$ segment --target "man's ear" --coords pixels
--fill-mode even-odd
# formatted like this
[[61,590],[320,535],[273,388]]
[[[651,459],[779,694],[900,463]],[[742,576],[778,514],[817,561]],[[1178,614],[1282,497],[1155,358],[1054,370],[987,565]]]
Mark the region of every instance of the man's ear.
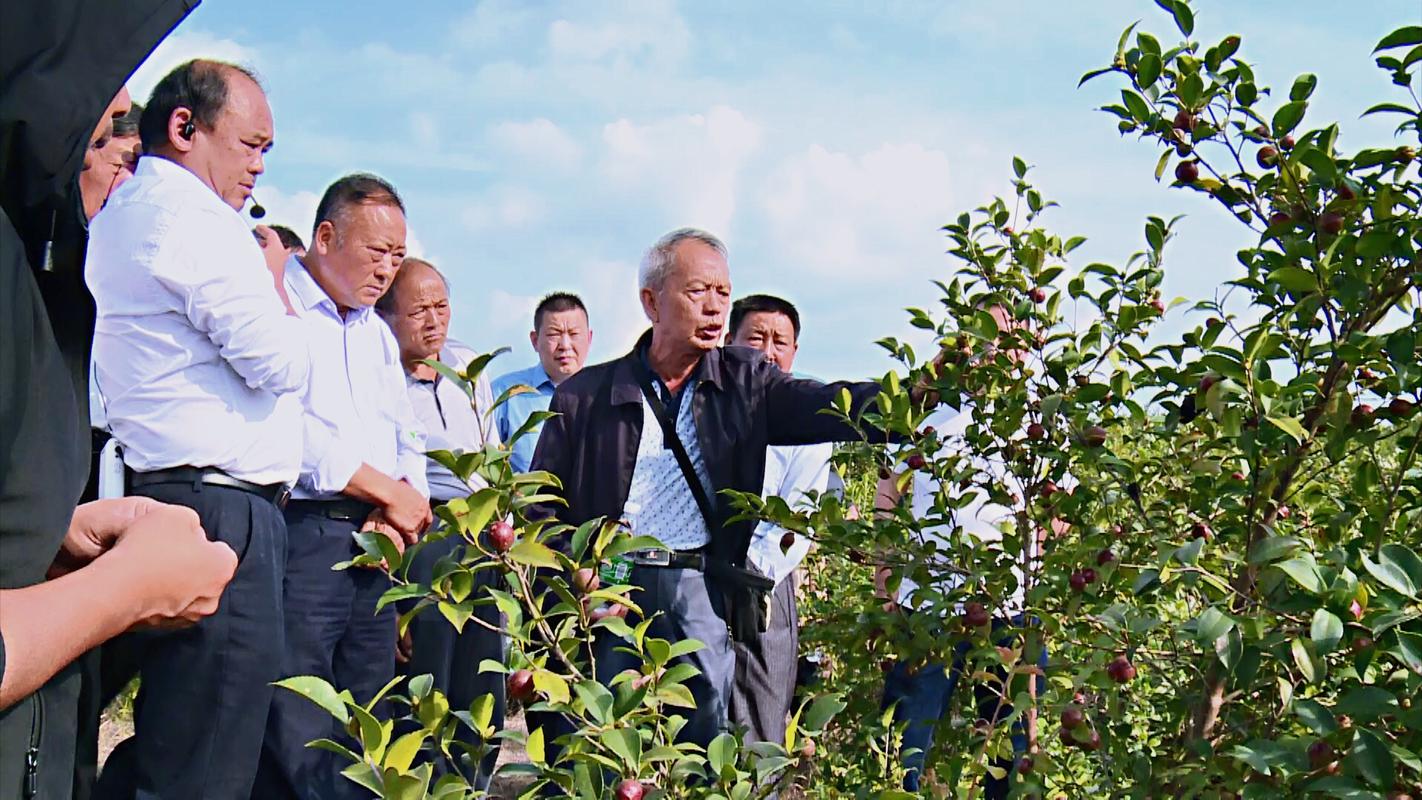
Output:
[[642,288],[639,294],[644,312],[648,319],[654,323],[659,321],[656,304],[656,294],[651,288]]
[[179,107],[173,111],[168,121],[167,132],[168,145],[180,153],[187,153],[193,149],[194,139],[192,135],[185,136],[184,133],[189,130],[195,130],[196,126],[192,111],[185,107]]
[[529,332],[529,340],[532,347],[536,353],[538,350],[538,332],[535,330]]
[[317,227],[313,234],[311,249],[323,256],[327,255],[333,248],[336,233],[334,226],[330,220],[323,220]]

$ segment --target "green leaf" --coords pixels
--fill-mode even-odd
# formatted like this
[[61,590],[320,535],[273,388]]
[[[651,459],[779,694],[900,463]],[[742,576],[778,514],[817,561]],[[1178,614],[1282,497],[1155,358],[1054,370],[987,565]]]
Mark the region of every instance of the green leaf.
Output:
[[1384,558],[1382,562],[1375,562],[1364,552],[1361,557],[1365,569],[1382,584],[1408,597],[1415,597],[1417,590],[1407,573],[1397,564]]
[[1422,26],[1407,26],[1395,30],[1383,38],[1375,48],[1373,52],[1411,45],[1422,44]]
[[1315,651],[1311,643],[1302,639],[1294,639],[1291,644],[1291,650],[1294,661],[1301,675],[1307,683],[1315,683],[1322,677],[1324,666],[1321,659]]
[[823,730],[833,717],[845,709],[847,705],[838,694],[822,695],[816,698],[802,716],[801,727],[813,733]]
[[641,758],[642,749],[640,736],[635,729],[623,728],[604,731],[599,737],[604,746],[613,751],[620,758],[630,771],[635,771]]
[[1143,89],[1147,89],[1157,81],[1161,73],[1162,67],[1161,57],[1151,53],[1145,53],[1141,58],[1137,65],[1136,80],[1137,86]]
[[1371,731],[1366,729],[1358,729],[1353,742],[1353,746],[1346,759],[1347,764],[1355,769],[1367,781],[1377,787],[1385,789],[1392,787],[1394,779],[1394,765],[1392,756],[1385,742]]
[[728,733],[722,733],[711,742],[707,749],[707,756],[713,775],[720,776],[728,765],[734,764],[736,758],[737,746],[735,737]]
[[1138,94],[1132,91],[1123,89],[1121,93],[1123,101],[1133,117],[1139,122],[1145,123],[1153,119],[1153,113],[1144,99]]
[[1192,12],[1187,3],[1183,0],[1174,0],[1173,5],[1172,12],[1178,28],[1184,36],[1188,37],[1192,35],[1194,27],[1194,17]]
[[1318,594],[1324,590],[1324,585],[1316,563],[1312,555],[1307,553],[1272,565],[1285,572],[1300,586],[1311,593]]
[[1403,631],[1399,629],[1397,635],[1399,642],[1399,651],[1402,659],[1409,669],[1422,676],[1422,635]]
[[274,682],[274,685],[294,692],[322,708],[343,724],[349,721],[349,713],[345,704],[335,689],[323,679],[313,676],[297,676]]
[[541,765],[546,762],[544,734],[544,727],[538,727],[528,735],[525,744],[526,755],[531,763]]
[[401,773],[409,771],[411,765],[420,748],[430,733],[425,730],[418,730],[406,734],[396,739],[387,751],[384,762],[384,766],[394,769]]
[[1388,714],[1395,713],[1398,709],[1397,699],[1392,693],[1374,686],[1359,686],[1351,689],[1339,699],[1335,709],[1338,713],[1347,714],[1362,722],[1370,722]]
[[1273,536],[1258,541],[1250,553],[1248,561],[1251,566],[1262,566],[1289,555],[1303,545],[1302,541],[1296,537],[1284,536]]
[[1422,588],[1422,559],[1414,552],[1403,544],[1385,544],[1380,548],[1379,562],[1383,564],[1389,564],[1404,573],[1414,588]]
[[1235,621],[1227,615],[1222,613],[1214,607],[1209,607],[1196,619],[1196,640],[1206,643],[1212,642],[1232,629],[1235,625]]
[[1307,101],[1294,101],[1286,104],[1278,109],[1273,116],[1272,123],[1273,134],[1277,137],[1281,137],[1292,132],[1302,120],[1307,108]]
[[1287,289],[1301,293],[1309,293],[1318,291],[1318,283],[1316,277],[1308,271],[1296,266],[1284,266],[1270,272],[1266,279],[1270,282],[1277,283]]
[[516,563],[533,566],[549,568],[559,568],[559,563],[553,551],[546,546],[531,539],[525,538],[516,543],[507,553],[508,557]]
[[1290,435],[1297,442],[1302,443],[1308,434],[1299,421],[1291,417],[1284,417],[1269,415],[1266,419],[1281,430]]
[[1337,723],[1333,713],[1329,708],[1313,700],[1305,699],[1294,701],[1293,706],[1294,713],[1308,727],[1320,736],[1327,736],[1337,730]]
[[1320,654],[1327,654],[1336,648],[1343,635],[1343,625],[1340,619],[1327,609],[1320,608],[1315,611],[1312,621],[1310,631],[1310,636]]
[[1014,156],[1012,160],[1012,166],[1015,174],[1018,179],[1023,179],[1028,171],[1028,167],[1024,160],[1019,157]]
[[1316,75],[1306,73],[1297,77],[1290,91],[1290,101],[1300,102],[1308,100],[1314,91],[1317,85],[1317,79]]

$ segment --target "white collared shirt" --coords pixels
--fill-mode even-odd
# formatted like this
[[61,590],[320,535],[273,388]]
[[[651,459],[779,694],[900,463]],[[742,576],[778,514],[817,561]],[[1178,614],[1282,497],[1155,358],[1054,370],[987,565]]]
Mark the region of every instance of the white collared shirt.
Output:
[[[1003,537],[1002,526],[1012,520],[1013,509],[989,502],[982,490],[974,490],[974,498],[961,508],[954,509],[950,502],[939,505],[940,491],[946,501],[956,501],[961,494],[955,485],[944,486],[923,469],[914,473],[910,489],[910,510],[915,519],[940,518],[943,523],[922,528],[920,543],[935,545],[939,550],[935,558],[944,568],[951,564],[951,544],[954,538],[964,535],[972,536],[983,542],[1000,543]],[[946,450],[966,455],[977,470],[991,474],[995,480],[1004,480],[1005,472],[1001,462],[972,455],[964,436],[973,418],[972,408],[965,405],[961,412],[944,405],[926,421],[935,428]],[[913,596],[920,586],[905,576],[901,583],[898,594],[899,603],[909,608],[921,607],[927,600]],[[1015,612],[1021,609],[1023,597],[1022,572],[1020,565],[1014,568],[1018,584],[1002,611]],[[935,588],[942,593],[962,585],[964,576],[946,572]]]
[[[653,536],[671,550],[693,550],[706,546],[710,541],[709,529],[672,450],[666,447],[662,428],[647,399],[642,397],[643,422],[633,474],[622,516],[635,534]],[[693,377],[683,389],[675,424],[675,429],[709,498],[715,497],[701,451],[692,410],[696,381]]]
[[[426,431],[425,447],[430,451],[474,452],[500,442],[500,435],[490,411],[493,404],[491,385],[486,373],[480,373],[474,385],[474,396],[472,400],[463,388],[439,375],[433,380],[424,380],[407,373],[406,384],[414,414]],[[465,497],[475,490],[486,487],[487,483],[479,476],[472,476],[468,485],[438,462],[430,458],[426,463],[426,473],[432,501],[444,502],[457,497]],[[471,348],[449,339],[439,354],[439,362],[462,371],[477,354]]]
[[[769,446],[767,450],[763,496],[779,496],[794,510],[810,491],[825,493],[829,478],[829,462],[834,450],[831,442],[811,445],[785,446]],[[787,531],[767,521],[762,521],[755,528],[747,554],[749,561],[767,577],[778,582],[793,574],[810,550],[812,543],[808,537],[797,535],[791,547],[783,552],[781,548],[781,540]]]
[[142,157],[133,177],[117,189],[91,224],[85,276],[98,308],[93,353],[95,375],[105,397],[109,427],[124,449],[125,463],[138,472],[181,466],[213,467],[258,485],[294,482],[301,463],[301,414],[297,394],[305,389],[310,366],[305,326],[285,312],[256,241],[239,214],[191,172],[165,158]]
[[298,499],[336,499],[363,462],[395,480],[405,479],[425,496],[429,495],[425,471],[425,431],[414,415],[407,392],[397,341],[386,323],[369,307],[349,310],[344,316],[295,255],[286,264],[285,283],[289,298],[306,325],[311,345],[311,376],[302,402],[304,441],[301,474],[292,495]]

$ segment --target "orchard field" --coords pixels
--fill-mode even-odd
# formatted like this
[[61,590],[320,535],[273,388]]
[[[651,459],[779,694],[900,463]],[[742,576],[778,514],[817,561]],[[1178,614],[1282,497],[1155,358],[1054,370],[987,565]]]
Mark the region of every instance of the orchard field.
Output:
[[[1178,221],[1148,216],[1120,263],[1082,263],[1072,255],[1083,240],[1052,227],[1052,203],[1021,158],[1011,163],[1010,192],[943,223],[950,254],[930,304],[909,311],[908,325],[933,337],[929,353],[891,335],[880,342],[895,364],[865,420],[891,432],[903,443],[887,448],[851,443],[835,456],[850,490],[802,509],[740,496],[739,507],[817,541],[801,580],[802,651],[825,654],[784,742],[746,746],[729,733],[704,750],[677,742],[689,668],[677,658],[701,645],[647,638],[634,592],[586,578],[600,560],[649,544],[610,525],[565,526],[529,520],[523,512],[554,489],[548,474],[513,475],[504,449],[437,456],[460,475],[481,474],[491,486],[438,512],[472,547],[466,561],[444,563],[432,587],[403,582],[399,555],[369,540],[365,560],[389,562],[399,585],[388,595],[465,626],[478,603],[501,608],[513,647],[508,679],[515,700],[573,718],[577,729],[554,749],[540,731],[499,733],[524,745],[528,759],[504,770],[579,798],[904,797],[899,733],[880,701],[886,670],[962,660],[964,680],[1000,693],[1012,711],[996,723],[979,719],[967,690],[937,732],[922,796],[977,798],[986,772],[1010,776],[1015,797],[1249,798],[1322,797],[1399,800],[1422,792],[1422,414],[1415,411],[1422,388],[1422,184],[1418,177],[1422,28],[1412,19],[1376,44],[1377,83],[1353,88],[1364,112],[1396,121],[1393,142],[1352,152],[1339,147],[1341,124],[1311,115],[1310,96],[1327,75],[1267,78],[1249,66],[1248,43],[1226,30],[1200,31],[1185,0],[1161,0],[1159,12],[1103,48],[1103,67],[1082,78],[1120,89],[1100,123],[1120,128],[1120,149],[1152,149],[1159,192],[1198,192],[1251,234],[1219,296],[1170,300],[1160,294]],[[425,679],[391,687],[386,698],[413,733],[372,715],[373,704],[308,677],[284,681],[346,723],[359,746],[321,742],[350,761],[349,776],[384,798],[475,797],[457,775],[434,779],[420,749],[478,756],[491,736],[488,704],[453,710]],[[946,547],[923,535],[976,495],[1016,510],[998,542],[959,537]],[[930,473],[941,487],[929,517],[871,512],[879,478],[905,485],[915,473]],[[606,688],[590,678],[593,635],[623,637],[644,663]],[[913,614],[887,607],[874,590],[874,565],[887,566],[890,590],[903,580],[946,588]],[[931,387],[944,404],[973,409],[963,436],[950,439],[924,426],[932,406],[910,401],[911,386]],[[1020,587],[1028,610],[1006,641],[982,622]],[[504,573],[509,587],[484,598],[469,591],[478,570]],[[1156,332],[1167,316],[1186,320],[1183,336]],[[1048,658],[1041,692],[1032,680],[1043,648]],[[1013,729],[1026,732],[1029,752],[1013,753]],[[484,356],[457,377],[469,381],[490,362]],[[1000,325],[991,308],[1007,308],[1012,324]]]

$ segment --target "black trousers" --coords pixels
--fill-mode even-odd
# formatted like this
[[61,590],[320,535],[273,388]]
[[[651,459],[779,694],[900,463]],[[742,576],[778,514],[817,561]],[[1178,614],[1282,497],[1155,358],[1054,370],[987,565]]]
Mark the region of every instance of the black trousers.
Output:
[[146,486],[135,492],[163,502],[189,506],[197,512],[208,538],[228,544],[240,558],[236,573],[223,594],[217,612],[192,627],[176,631],[146,631],[129,633],[109,644],[115,658],[135,665],[143,680],[135,704],[135,734],[114,749],[99,779],[93,796],[104,799],[245,799],[250,796],[259,757],[272,681],[280,678],[278,654],[284,647],[281,586],[285,560],[286,528],[281,514],[271,502],[237,489],[183,483]]
[[[498,627],[503,622],[495,605],[476,606],[473,619],[459,633],[435,608],[427,608],[413,618],[409,627],[413,648],[412,659],[400,669],[407,678],[429,673],[433,678],[433,687],[444,693],[452,709],[468,710],[476,698],[486,694],[493,695],[494,707],[491,722],[496,732],[502,729],[505,715],[505,678],[501,673],[479,673],[479,664],[486,659],[501,663],[505,662],[505,643],[502,634],[480,625],[479,621]],[[455,533],[446,538],[424,545],[410,563],[408,579],[427,585],[431,582],[437,561],[446,556],[454,557],[465,548],[464,540]],[[475,770],[461,764],[435,763],[436,777],[452,768],[457,769],[475,788],[486,789],[498,757],[498,738],[490,741],[493,746]],[[476,573],[471,598],[488,598],[488,589],[502,586],[503,582],[496,570],[485,569]],[[459,737],[463,738],[470,733],[461,726]]]
[[[279,670],[282,677],[309,675],[323,678],[340,690],[349,690],[358,702],[367,703],[395,674],[396,608],[388,605],[377,615],[376,602],[390,586],[389,578],[380,570],[357,568],[335,571],[331,567],[360,553],[352,537],[362,522],[330,519],[308,508],[288,507],[286,514],[288,530],[287,566],[283,594],[286,644]],[[270,698],[260,772],[252,797],[263,799],[331,800],[369,797],[371,793],[339,774],[349,763],[327,751],[307,747],[307,742],[326,737],[354,747],[355,743],[329,713],[293,692],[279,688]]]
[[756,641],[747,643],[733,642],[736,657],[735,676],[730,705],[730,722],[746,729],[745,741],[783,743],[787,726],[787,718],[793,702],[798,664],[798,613],[793,579],[787,577],[776,586],[771,597],[771,615],[768,628]]

